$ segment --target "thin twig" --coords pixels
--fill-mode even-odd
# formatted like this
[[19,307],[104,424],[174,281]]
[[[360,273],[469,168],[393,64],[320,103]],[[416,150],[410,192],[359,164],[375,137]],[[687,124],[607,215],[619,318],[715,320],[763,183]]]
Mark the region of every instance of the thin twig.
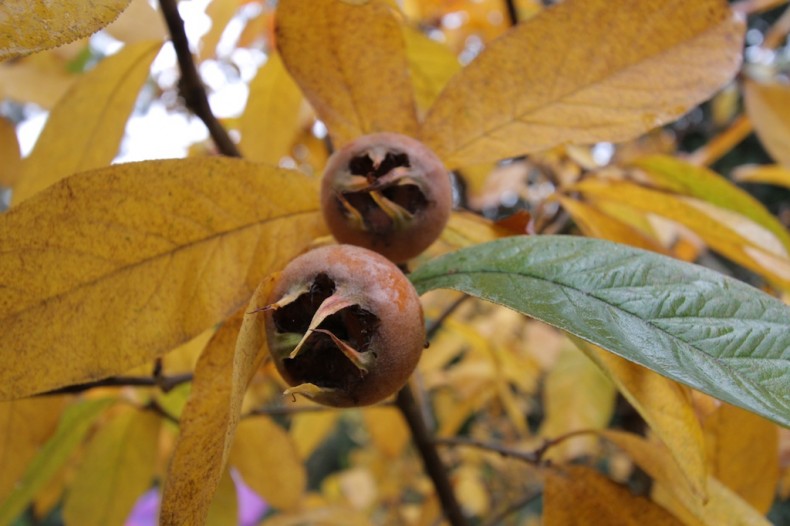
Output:
[[410,428],[413,440],[421,456],[425,470],[432,480],[443,509],[446,518],[452,526],[466,526],[467,522],[464,517],[443,464],[434,443],[429,434],[412,393],[410,386],[406,385],[397,395],[396,404]]
[[142,408],[145,410],[151,411],[159,415],[177,425],[179,425],[179,419],[170,413],[155,400],[151,400]]
[[[306,405],[304,406],[265,406],[253,409],[243,416],[242,418],[261,415],[272,416],[285,416],[303,413],[308,413],[334,411],[341,411],[345,409],[328,406],[318,405]],[[394,405],[390,402],[383,402],[374,407],[386,407]]]
[[495,526],[499,524],[507,517],[530,503],[538,498],[542,495],[542,491],[537,491],[537,492],[525,495],[524,497],[509,505],[500,511],[494,514],[489,521],[485,522],[482,526]]
[[180,374],[181,375],[151,377],[127,377],[121,376],[108,378],[91,382],[71,385],[42,393],[36,396],[49,396],[67,394],[78,394],[95,388],[104,387],[157,387],[161,390],[166,393],[180,385],[191,381],[194,376],[190,373]]
[[185,32],[183,20],[178,11],[176,0],[160,0],[161,9],[168,28],[177,57],[181,73],[181,78],[179,82],[179,91],[188,109],[203,121],[207,128],[220,153],[226,156],[235,157],[242,157],[236,146],[211,110],[205,88],[199,75],[189,48],[189,43]]
[[505,0],[506,10],[507,10],[508,18],[510,25],[513,26],[517,25],[519,21],[518,16],[518,10],[515,4],[515,0]]
[[430,341],[436,334],[448,317],[454,313],[470,296],[466,295],[463,295],[451,304],[435,319],[431,323],[426,330],[426,338]]

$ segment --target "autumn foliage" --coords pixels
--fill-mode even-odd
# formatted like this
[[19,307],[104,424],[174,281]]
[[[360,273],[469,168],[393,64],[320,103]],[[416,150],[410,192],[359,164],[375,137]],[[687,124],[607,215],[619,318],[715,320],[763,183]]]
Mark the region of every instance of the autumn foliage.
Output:
[[[175,0],[7,0],[0,3],[0,191],[0,423],[0,524],[61,523],[80,526],[123,524],[146,497],[157,502],[159,524],[337,524],[754,525],[787,520],[790,491],[790,219],[790,87],[785,63],[790,7],[781,0],[661,0],[552,2],[491,0],[204,0],[210,29],[186,32]],[[154,108],[167,116],[191,114],[207,131],[175,158],[114,163],[134,139],[133,124],[156,118]],[[243,108],[217,119],[218,69],[249,93]],[[31,107],[49,113],[34,146],[21,141]],[[381,251],[394,264],[356,248],[337,248],[336,239]],[[184,138],[172,133],[156,140],[176,144]],[[196,0],[179,4],[184,14],[195,9]],[[343,377],[329,382],[322,365]],[[351,385],[349,398],[331,398]]]

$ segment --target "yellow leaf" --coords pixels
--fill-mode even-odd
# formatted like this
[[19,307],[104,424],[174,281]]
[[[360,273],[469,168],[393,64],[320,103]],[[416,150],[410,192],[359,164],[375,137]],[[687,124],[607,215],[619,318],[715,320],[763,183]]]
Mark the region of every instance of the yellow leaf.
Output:
[[206,14],[211,20],[211,26],[209,30],[202,38],[200,44],[200,52],[201,59],[206,59],[215,57],[216,53],[216,48],[228,24],[233,18],[240,6],[239,0],[212,0],[206,9]]
[[327,126],[337,148],[363,134],[386,131],[415,136],[417,129],[416,111],[404,41],[397,12],[385,1],[350,2],[339,0],[311,0],[309,10],[300,0],[281,0],[277,9],[278,45],[284,63],[321,119]]
[[169,38],[162,14],[152,7],[148,0],[131,0],[128,7],[119,18],[105,28],[108,33],[115,38],[127,44],[149,40],[163,40]]
[[105,398],[78,402],[68,407],[60,421],[56,432],[27,467],[24,474],[6,500],[0,503],[0,524],[7,524],[20,515],[39,491],[58,473],[59,468],[63,466],[73,451],[81,442],[95,421],[114,401],[110,399]]
[[624,141],[678,117],[704,100],[732,78],[740,66],[744,26],[721,0],[651,0],[613,4],[605,0],[569,0],[543,11],[488,45],[484,51],[450,82],[427,116],[422,137],[450,167],[478,164],[540,150],[568,142]]
[[615,384],[621,393],[645,420],[656,435],[667,447],[676,464],[696,493],[702,496],[706,495],[706,484],[708,473],[703,433],[691,402],[691,392],[688,388],[589,343],[573,338],[574,342],[588,357],[594,361]]
[[2,159],[2,163],[0,163],[0,187],[9,187],[13,186],[20,176],[21,164],[21,154],[14,124],[5,118],[0,118],[0,159]]
[[299,112],[303,99],[298,87],[285,69],[281,59],[277,53],[272,53],[265,64],[250,83],[250,91],[247,106],[239,121],[239,125],[242,137],[240,147],[248,160],[278,165],[281,159],[290,153],[290,148],[299,130]]
[[604,181],[593,179],[588,179],[576,185],[574,189],[581,192],[596,205],[610,203],[618,203],[645,212],[653,213],[683,224],[701,237],[710,248],[757,273],[781,287],[790,289],[790,259],[781,241],[770,231],[742,215],[695,198],[675,195],[660,191],[652,190],[627,182]]
[[761,513],[767,513],[773,503],[779,476],[779,435],[778,426],[752,413],[728,404],[722,404],[704,423],[704,429],[712,475],[739,495]]
[[712,477],[707,480],[707,497],[703,497],[691,490],[688,485],[687,480],[681,473],[676,463],[672,461],[670,453],[662,443],[650,442],[640,436],[613,430],[605,430],[601,435],[622,449],[655,481],[653,495],[654,500],[681,518],[685,524],[709,526],[769,526],[770,523],[736,494]]
[[306,487],[307,473],[295,445],[288,433],[269,418],[260,416],[243,419],[238,426],[229,461],[238,470],[245,482],[269,504],[278,509],[291,510],[297,507]]
[[229,470],[225,469],[219,482],[214,499],[209,508],[206,522],[207,526],[227,526],[239,523],[237,490]]
[[94,33],[117,18],[131,0],[74,0],[63,2],[52,2],[48,0],[4,0],[0,5],[0,60],[5,60],[65,44]]
[[787,230],[765,207],[762,203],[743,190],[736,186],[727,179],[708,169],[671,156],[656,155],[640,158],[632,162],[632,165],[642,170],[652,183],[662,189],[700,199],[710,204],[739,214],[768,230],[784,245],[785,249],[790,249],[790,235]]
[[680,522],[661,507],[643,497],[633,495],[626,487],[618,485],[596,471],[586,466],[565,466],[547,471],[544,493],[544,508],[543,525],[548,526],[595,526],[608,524],[622,526],[681,526]]
[[338,411],[327,410],[296,414],[292,417],[289,432],[299,455],[302,460],[306,461],[315,450],[334,428],[338,421],[340,414]]
[[452,249],[456,249],[490,241],[513,234],[504,228],[498,227],[491,221],[478,215],[463,211],[453,211],[449,220],[447,226],[442,233],[442,241],[448,244]]
[[363,410],[363,418],[368,432],[374,445],[385,455],[389,457],[396,457],[400,455],[403,449],[409,442],[411,434],[401,414],[397,409],[389,407],[372,407]]
[[422,32],[410,27],[403,27],[403,33],[406,45],[406,53],[409,62],[412,82],[417,105],[421,113],[427,111],[451,78],[460,71],[461,65],[457,58],[448,47],[428,37]]
[[239,311],[219,329],[201,355],[196,368],[190,398],[180,418],[180,433],[170,463],[163,491],[160,518],[160,526],[200,525],[206,522],[209,507],[227,462],[240,414],[242,401],[250,379],[268,352],[263,326],[263,318],[257,310],[264,306],[273,282],[273,275],[263,280],[247,306]]
[[151,63],[163,43],[146,41],[127,46],[118,53],[102,61],[97,67],[80,78],[50,113],[47,123],[30,155],[23,162],[23,173],[12,195],[13,203],[18,203],[65,177],[75,173],[109,165],[117,153],[125,130],[127,119],[133,108],[142,84],[148,77]]
[[0,501],[5,499],[41,447],[54,433],[66,403],[71,399],[67,396],[34,398],[0,403],[0,464],[3,468],[0,472]]
[[[557,362],[545,378],[543,394],[545,417],[539,431],[540,436],[550,439],[575,431],[587,429],[604,429],[613,415],[616,392],[612,383],[589,359],[571,345],[566,345],[562,350]],[[598,441],[597,436],[585,435],[573,439],[564,441],[548,450],[548,458],[555,460],[566,460],[595,452]]]
[[786,167],[790,167],[790,86],[776,83],[764,84],[753,81],[747,79],[744,84],[744,98],[747,112],[754,127],[757,135],[763,145],[775,160]]
[[67,70],[66,60],[53,50],[21,58],[8,62],[0,63],[0,99],[11,99],[21,102],[32,102],[47,109],[51,108],[66,92],[78,77]]
[[656,240],[649,237],[636,228],[616,218],[593,206],[573,199],[560,196],[559,199],[563,207],[567,211],[584,234],[590,237],[605,239],[660,253],[666,253],[665,249]]
[[0,399],[17,398],[63,386],[122,373],[162,355],[228,317],[248,300],[259,281],[268,273],[281,267],[323,232],[314,182],[298,173],[227,158],[195,158],[119,165],[71,177],[0,216],[0,331],[4,338],[1,353],[8,358],[0,370]]
[[454,490],[464,511],[468,514],[479,516],[483,516],[490,511],[490,497],[483,479],[483,475],[479,467],[467,464],[462,466],[453,473],[454,483]]
[[78,524],[82,526],[122,524],[132,509],[139,496],[149,488],[153,480],[158,452],[158,442],[161,417],[153,412],[134,409],[129,409],[116,416],[99,430],[89,443],[66,498],[63,509],[63,518],[67,524]]
[[734,180],[745,183],[759,183],[770,184],[790,188],[790,167],[786,167],[779,165],[742,165],[734,170],[732,175]]

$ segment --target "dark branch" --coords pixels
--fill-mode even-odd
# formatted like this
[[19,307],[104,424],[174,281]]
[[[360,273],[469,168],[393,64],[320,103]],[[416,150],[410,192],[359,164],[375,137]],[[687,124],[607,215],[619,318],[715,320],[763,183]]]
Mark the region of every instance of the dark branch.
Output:
[[426,330],[426,338],[430,341],[436,334],[443,324],[446,319],[456,311],[459,306],[464,302],[471,297],[467,295],[463,295],[447,307],[440,315],[440,316],[433,320]]
[[218,149],[223,155],[233,157],[242,157],[236,146],[211,110],[205,88],[200,78],[191,54],[184,27],[184,23],[177,9],[177,0],[160,0],[160,5],[176,52],[181,73],[181,78],[179,82],[179,91],[188,109],[203,121]]
[[517,8],[515,4],[515,0],[505,0],[505,3],[509,22],[511,26],[517,25],[519,21],[518,18],[518,12]]
[[166,393],[180,385],[191,381],[194,376],[190,373],[180,374],[182,375],[150,377],[125,377],[121,376],[108,378],[96,381],[79,384],[71,385],[42,393],[36,396],[49,396],[67,394],[78,394],[99,387],[157,387]]
[[533,464],[538,464],[542,462],[547,451],[551,448],[569,439],[584,435],[592,434],[596,434],[597,430],[585,429],[567,433],[545,441],[541,446],[532,451],[520,451],[496,444],[462,437],[436,439],[434,443],[440,445],[473,447],[498,453],[503,456],[514,458]]
[[413,440],[421,456],[425,470],[432,480],[446,517],[452,526],[466,526],[466,521],[456,498],[451,484],[434,443],[421,416],[419,408],[412,394],[410,386],[406,385],[397,395],[396,405],[404,417],[411,431]]

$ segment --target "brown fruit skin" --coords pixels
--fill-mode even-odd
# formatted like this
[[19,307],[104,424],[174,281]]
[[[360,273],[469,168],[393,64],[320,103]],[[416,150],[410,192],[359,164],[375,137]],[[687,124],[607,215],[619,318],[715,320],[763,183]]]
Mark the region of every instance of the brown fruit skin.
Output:
[[[364,247],[376,251],[396,263],[402,263],[420,254],[439,237],[449,218],[452,206],[452,190],[448,172],[435,154],[421,142],[404,135],[388,132],[383,132],[362,136],[346,145],[331,156],[324,171],[321,192],[321,206],[325,220],[333,236],[340,242]],[[342,186],[341,175],[347,172],[350,160],[376,147],[384,147],[390,151],[408,154],[414,178],[420,178],[421,188],[428,205],[416,212],[414,219],[407,227],[388,232],[377,232],[361,229],[346,217],[335,196]]]
[[[362,308],[378,317],[380,322],[370,344],[370,352],[375,352],[375,361],[365,376],[350,391],[322,393],[312,399],[316,402],[337,407],[353,407],[373,404],[393,394],[405,384],[416,367],[425,345],[426,338],[423,312],[418,294],[409,280],[394,264],[380,255],[364,248],[348,245],[332,245],[313,250],[292,260],[276,279],[267,303],[271,305],[305,284],[310,283],[320,274],[326,274],[335,284],[336,292],[352,298]],[[275,329],[272,311],[267,311],[265,321],[270,350],[276,367],[286,382],[292,387],[311,380],[304,378],[294,378],[284,364],[288,351],[276,352],[271,342]]]

